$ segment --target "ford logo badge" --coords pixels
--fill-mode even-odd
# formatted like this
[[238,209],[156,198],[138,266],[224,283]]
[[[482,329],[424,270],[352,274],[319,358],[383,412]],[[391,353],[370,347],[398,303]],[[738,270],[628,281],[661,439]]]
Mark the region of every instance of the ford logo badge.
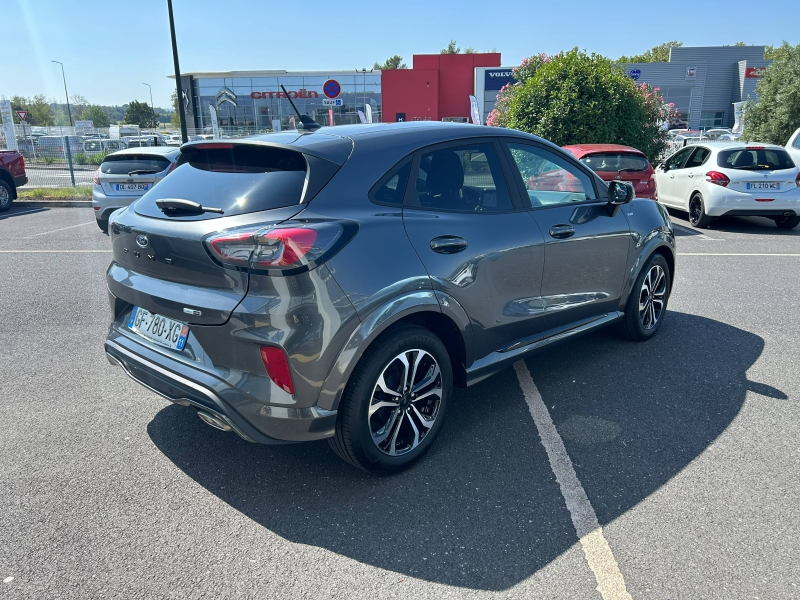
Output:
[[146,235],[140,234],[136,236],[136,242],[139,247],[143,248],[147,247],[148,243],[148,239]]

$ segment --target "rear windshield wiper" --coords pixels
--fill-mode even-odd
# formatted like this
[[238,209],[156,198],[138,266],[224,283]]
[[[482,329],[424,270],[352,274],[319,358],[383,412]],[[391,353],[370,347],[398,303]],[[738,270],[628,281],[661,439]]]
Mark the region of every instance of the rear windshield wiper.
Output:
[[638,168],[622,168],[624,169],[620,169],[616,172],[620,173],[629,172],[637,172],[645,170],[646,169]]
[[751,165],[747,166],[736,166],[732,169],[741,170],[771,170],[771,167],[768,165]]
[[135,170],[128,172],[128,175],[135,175],[150,174],[154,174],[160,172],[159,170],[145,169],[141,169],[139,170]]
[[222,209],[215,207],[205,207],[198,203],[188,200],[182,199],[166,198],[156,200],[155,203],[166,215],[191,214],[197,214],[210,213],[225,214]]

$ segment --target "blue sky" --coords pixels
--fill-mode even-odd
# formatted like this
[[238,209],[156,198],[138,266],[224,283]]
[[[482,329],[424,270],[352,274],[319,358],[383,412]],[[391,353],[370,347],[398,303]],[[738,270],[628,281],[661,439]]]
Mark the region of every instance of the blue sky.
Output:
[[[504,66],[518,64],[523,57],[542,52],[553,53],[576,46],[614,58],[637,53],[674,38],[689,46],[731,44],[740,40],[750,44],[800,43],[800,17],[796,0],[775,0],[767,6],[746,0],[650,2],[646,0],[607,2],[562,1],[558,2],[414,0],[366,2],[303,1],[296,2],[173,0],[182,71],[283,69],[292,70],[346,69],[366,67],[398,53],[410,64],[413,53],[436,53],[454,37],[462,48],[472,46],[482,52],[495,48],[502,54]],[[166,77],[173,72],[166,0],[0,0],[3,40],[0,52],[0,97],[44,95],[62,100],[64,93],[59,66],[49,61],[58,60],[64,62],[70,95],[78,93],[97,104],[122,104],[131,100],[150,101],[146,82],[152,84],[155,106],[167,107],[174,83]]]

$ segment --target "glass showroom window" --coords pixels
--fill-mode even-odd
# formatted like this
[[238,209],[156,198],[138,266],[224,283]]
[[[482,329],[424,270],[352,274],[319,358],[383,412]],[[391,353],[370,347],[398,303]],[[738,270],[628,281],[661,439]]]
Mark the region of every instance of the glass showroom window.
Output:
[[719,127],[723,126],[724,112],[720,111],[701,111],[700,128],[705,129]]

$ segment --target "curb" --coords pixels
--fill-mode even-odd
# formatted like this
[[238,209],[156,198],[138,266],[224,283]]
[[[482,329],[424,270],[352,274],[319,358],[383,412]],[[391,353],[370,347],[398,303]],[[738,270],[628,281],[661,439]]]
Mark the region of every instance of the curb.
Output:
[[39,201],[24,201],[14,200],[12,206],[31,208],[60,207],[83,207],[90,208],[92,204],[91,200],[79,200]]

